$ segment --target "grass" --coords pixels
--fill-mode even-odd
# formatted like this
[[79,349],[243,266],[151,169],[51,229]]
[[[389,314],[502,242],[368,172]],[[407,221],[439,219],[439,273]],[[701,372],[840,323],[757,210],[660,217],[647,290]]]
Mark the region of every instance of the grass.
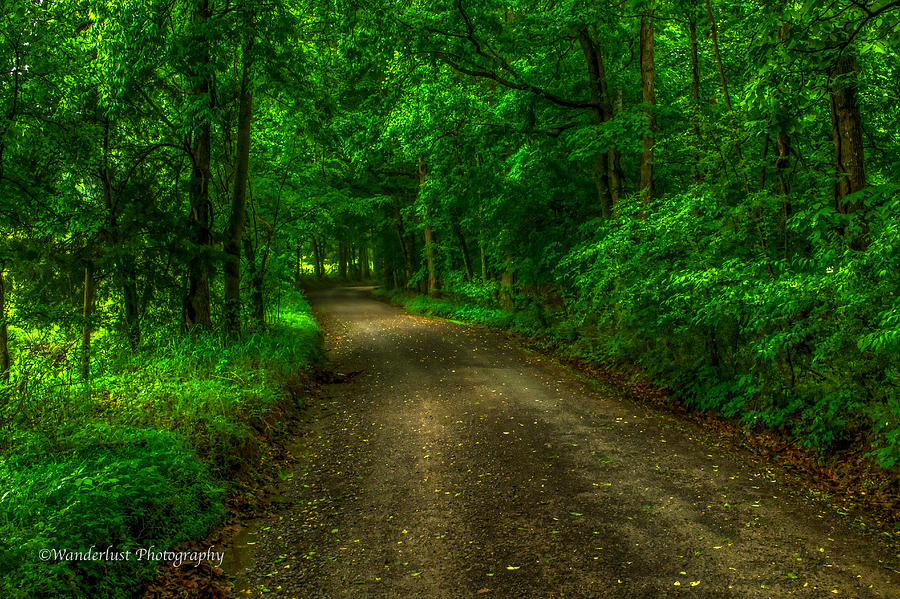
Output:
[[[52,551],[124,550],[155,546],[158,551],[204,535],[224,518],[224,499],[288,413],[301,407],[304,374],[318,357],[321,335],[304,299],[297,293],[276,324],[264,333],[252,333],[231,344],[212,334],[191,337],[161,331],[149,336],[138,350],[116,345],[113,335],[97,339],[91,386],[81,384],[68,360],[45,365],[39,376],[14,373],[15,390],[0,414],[6,425],[0,432],[0,595],[11,598],[52,597],[114,599],[130,597],[155,573],[156,561],[59,559]],[[51,552],[50,559],[43,561],[42,549]]]

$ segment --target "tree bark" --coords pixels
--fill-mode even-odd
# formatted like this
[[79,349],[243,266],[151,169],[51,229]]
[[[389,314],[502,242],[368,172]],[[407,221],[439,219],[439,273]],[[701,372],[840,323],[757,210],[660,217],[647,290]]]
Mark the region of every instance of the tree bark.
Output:
[[648,202],[652,199],[654,190],[654,154],[656,123],[655,106],[656,102],[655,89],[655,40],[653,18],[653,10],[649,10],[641,17],[640,34],[640,56],[642,97],[646,119],[646,128],[642,141],[642,153],[640,165],[640,187],[644,200]]
[[360,275],[361,280],[367,280],[371,278],[371,273],[367,246],[365,243],[360,246],[359,251]]
[[692,13],[688,16],[689,24],[691,75],[691,97],[692,101],[691,122],[694,137],[695,155],[693,171],[694,182],[700,182],[704,178],[700,168],[700,161],[702,153],[702,145],[703,141],[700,126],[700,78],[697,35],[696,30],[696,16]]
[[241,246],[246,216],[246,196],[249,173],[249,161],[252,115],[252,96],[250,88],[250,76],[251,66],[249,53],[253,44],[248,44],[244,51],[243,68],[240,95],[236,152],[236,162],[229,225],[224,247],[225,254],[224,273],[224,311],[225,329],[228,334],[234,336],[240,333],[241,291]]
[[189,185],[190,205],[189,221],[191,240],[196,249],[200,250],[201,255],[192,255],[188,267],[188,295],[186,303],[186,324],[189,330],[196,326],[207,329],[212,329],[209,280],[209,257],[204,255],[212,244],[212,228],[209,189],[211,178],[211,126],[210,122],[213,105],[212,80],[209,72],[210,54],[209,42],[202,30],[211,16],[209,0],[198,0],[192,16],[193,21],[200,31],[194,41],[194,53],[199,58],[191,75],[194,79],[193,94],[207,99],[208,109],[205,114],[196,115],[193,144],[191,151],[192,171]]
[[[774,165],[778,193],[782,198],[782,206],[779,225],[781,230],[784,255],[784,259],[788,259],[790,236],[787,222],[792,212],[791,199],[791,178],[788,170],[792,148],[791,140],[788,131],[789,106],[784,94],[780,94],[778,110],[775,116],[777,127],[775,142],[777,154]],[[784,43],[789,39],[791,25],[790,21],[785,21],[778,27],[777,34],[780,43]],[[782,4],[781,11],[785,10]]]
[[313,256],[314,268],[314,274],[317,279],[321,279],[324,275],[324,274],[320,258],[320,254],[318,244],[314,235],[310,237],[311,248]]
[[710,28],[717,68],[723,93],[725,105],[729,113],[733,112],[732,104],[720,50],[718,38],[718,30],[715,18],[711,4],[711,0],[706,0],[706,6],[707,14],[710,24]]
[[847,196],[867,186],[863,145],[862,122],[857,99],[857,60],[849,46],[844,54],[835,61],[831,69],[831,87],[830,92],[835,164],[838,178],[835,184],[834,193],[836,208],[839,212],[847,214],[856,210],[861,206],[857,203],[844,201]]
[[471,281],[474,277],[472,262],[468,246],[463,233],[458,219],[455,219],[453,225],[453,229],[459,243],[466,275],[466,281]]
[[480,260],[481,272],[481,278],[482,282],[486,282],[488,279],[487,265],[486,256],[483,243],[484,242],[480,242],[479,245]]
[[[439,291],[439,285],[436,273],[435,246],[435,234],[432,226],[429,221],[430,217],[429,211],[426,206],[425,213],[424,238],[424,246],[426,258],[426,265],[428,277],[427,284],[427,294],[430,296],[436,296]],[[425,186],[426,180],[426,169],[421,155],[418,160],[419,186],[420,190]]]
[[[579,41],[588,71],[592,107],[591,120],[594,125],[601,125],[612,119],[613,115],[604,66],[597,39],[596,29],[583,26],[578,31]],[[603,218],[611,218],[613,206],[619,201],[622,191],[622,180],[618,150],[612,144],[608,149],[597,153],[594,166],[594,177],[598,200]]]
[[340,240],[338,248],[338,260],[339,266],[338,271],[338,275],[340,279],[345,280],[347,279],[347,250],[345,242],[341,241]]
[[505,259],[504,268],[500,281],[500,291],[499,304],[502,309],[510,308],[514,305],[513,288],[515,280],[515,276],[512,270],[513,260],[511,256],[507,255]]
[[96,284],[93,271],[93,264],[88,263],[85,267],[84,272],[82,314],[83,319],[81,349],[81,373],[82,377],[86,382],[90,377],[91,349],[91,337],[92,329],[90,322],[93,312],[93,307],[96,288]]
[[436,296],[439,292],[439,283],[436,275],[435,258],[435,234],[433,228],[430,224],[426,224],[424,228],[424,238],[428,276],[427,290],[428,296]]
[[764,191],[766,187],[768,166],[767,162],[771,135],[767,132],[764,139],[762,155],[760,172],[758,189],[760,191]]
[[11,366],[8,337],[8,329],[6,311],[6,297],[5,272],[5,266],[0,265],[0,380],[8,381],[10,376]]
[[738,159],[738,168],[741,173],[745,190],[748,194],[750,193],[749,182],[747,174],[744,170],[744,160],[742,146],[738,138],[737,123],[734,113],[726,76],[719,46],[717,25],[711,4],[711,0],[706,0],[707,17],[709,18],[714,52],[725,104],[729,115],[732,131],[735,138],[735,153]]
[[141,342],[141,329],[139,299],[137,289],[137,268],[134,254],[129,253],[121,257],[118,265],[121,270],[123,279],[122,286],[126,327],[131,347],[136,348]]

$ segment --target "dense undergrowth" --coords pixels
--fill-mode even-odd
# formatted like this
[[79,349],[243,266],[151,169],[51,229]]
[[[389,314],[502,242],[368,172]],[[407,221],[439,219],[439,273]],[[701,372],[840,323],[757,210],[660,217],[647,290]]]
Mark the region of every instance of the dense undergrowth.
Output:
[[[137,350],[115,343],[112,336],[97,340],[90,387],[83,385],[64,355],[47,371],[47,355],[34,355],[45,366],[40,377],[27,377],[28,360],[22,360],[6,392],[0,453],[0,595],[13,598],[54,597],[108,599],[131,597],[156,569],[157,561],[148,559],[110,560],[61,559],[53,549],[76,552],[137,549],[165,550],[186,540],[201,538],[224,517],[224,499],[231,485],[246,471],[248,459],[257,455],[269,429],[277,426],[278,415],[303,403],[297,392],[303,372],[317,359],[321,336],[305,300],[297,293],[272,327],[229,343],[214,335],[189,336],[165,331],[146,339]],[[54,351],[53,341],[43,341],[42,353]]]
[[632,371],[668,387],[676,398],[697,409],[717,413],[747,426],[779,432],[823,454],[853,447],[864,448],[884,468],[900,464],[900,400],[898,396],[900,333],[900,248],[896,221],[897,193],[886,185],[866,195],[868,217],[841,215],[825,202],[811,202],[780,225],[781,198],[759,193],[736,205],[725,205],[706,193],[688,193],[647,204],[636,199],[621,204],[616,222],[593,221],[584,226],[586,240],[560,259],[553,292],[566,300],[549,307],[548,297],[523,284],[513,289],[513,307],[500,310],[498,283],[469,283],[447,278],[442,299],[392,295],[413,311],[510,328],[548,340],[563,354]]

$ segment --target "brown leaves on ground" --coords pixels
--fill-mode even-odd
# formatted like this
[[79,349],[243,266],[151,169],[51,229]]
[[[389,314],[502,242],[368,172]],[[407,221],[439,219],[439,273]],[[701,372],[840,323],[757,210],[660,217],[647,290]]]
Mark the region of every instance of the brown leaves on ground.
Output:
[[192,563],[175,568],[164,564],[158,569],[156,579],[146,587],[142,599],[224,599],[229,596],[231,588],[231,582],[222,569],[202,561],[197,567]]

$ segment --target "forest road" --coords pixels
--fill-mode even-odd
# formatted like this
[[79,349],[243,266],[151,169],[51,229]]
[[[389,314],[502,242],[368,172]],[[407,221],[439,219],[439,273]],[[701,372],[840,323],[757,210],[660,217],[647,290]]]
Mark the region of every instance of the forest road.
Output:
[[518,348],[502,334],[407,313],[372,298],[363,288],[337,288],[312,293],[310,299],[324,328],[333,369],[350,374],[343,382],[326,385],[317,407],[318,421],[285,493],[289,499],[254,532],[254,564],[239,578],[245,588],[234,596],[318,598],[361,597],[641,598],[646,597],[900,597],[897,551],[875,534],[862,533],[801,489],[773,481],[764,467],[707,440],[699,427],[593,387],[548,358]]

